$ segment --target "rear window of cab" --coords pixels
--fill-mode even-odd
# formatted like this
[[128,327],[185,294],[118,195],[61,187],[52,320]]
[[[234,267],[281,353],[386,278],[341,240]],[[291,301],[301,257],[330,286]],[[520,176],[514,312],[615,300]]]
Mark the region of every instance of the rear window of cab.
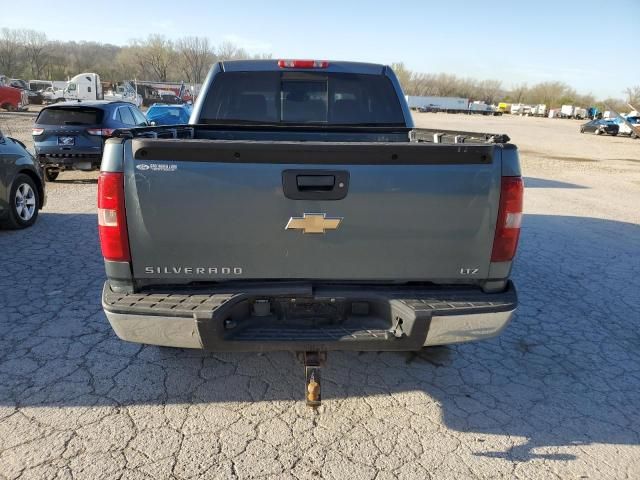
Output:
[[389,78],[383,75],[299,71],[283,72],[268,72],[222,72],[216,76],[205,101],[201,116],[201,123],[236,122],[279,124],[310,124],[404,126],[406,121],[395,89]]

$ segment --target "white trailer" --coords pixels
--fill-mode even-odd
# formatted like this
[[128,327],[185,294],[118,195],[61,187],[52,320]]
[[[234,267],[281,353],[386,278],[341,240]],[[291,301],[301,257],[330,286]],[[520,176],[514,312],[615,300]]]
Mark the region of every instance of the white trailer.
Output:
[[455,97],[420,96],[413,96],[407,95],[406,98],[408,105],[411,109],[417,109],[422,111],[445,112],[466,112],[469,108],[469,101],[467,98]]
[[575,112],[574,106],[570,105],[562,105],[561,108],[560,112],[560,116],[564,118],[573,118],[574,116],[574,110]]
[[539,104],[532,107],[532,115],[535,116],[543,117],[547,116],[547,106],[544,104]]
[[513,115],[517,115],[521,114],[524,106],[524,105],[519,103],[517,104],[512,104],[510,109],[510,113]]
[[574,118],[579,119],[586,119],[588,114],[587,109],[579,107],[576,107],[574,111]]

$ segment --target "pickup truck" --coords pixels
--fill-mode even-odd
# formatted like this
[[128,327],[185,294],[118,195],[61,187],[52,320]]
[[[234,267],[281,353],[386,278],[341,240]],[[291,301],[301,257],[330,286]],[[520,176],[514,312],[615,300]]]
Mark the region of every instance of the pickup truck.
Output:
[[319,366],[328,350],[415,351],[423,347],[485,339],[499,334],[508,324],[518,304],[515,288],[509,277],[519,237],[522,208],[523,186],[516,148],[505,135],[416,129],[399,83],[391,68],[374,64],[304,60],[255,60],[217,62],[210,71],[187,126],[137,128],[116,133],[106,143],[98,184],[99,232],[107,277],[101,301],[111,326],[121,339],[148,344],[219,351],[259,351],[286,350],[300,352],[317,384]]
[[9,111],[19,111],[26,110],[29,102],[28,97],[26,92],[15,87],[0,85],[0,108]]

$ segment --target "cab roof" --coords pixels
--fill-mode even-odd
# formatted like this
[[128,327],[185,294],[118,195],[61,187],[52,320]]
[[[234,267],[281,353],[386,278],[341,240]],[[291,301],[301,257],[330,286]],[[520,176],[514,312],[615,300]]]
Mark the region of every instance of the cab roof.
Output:
[[369,63],[337,61],[328,60],[328,66],[324,68],[282,68],[278,66],[279,59],[267,59],[265,60],[236,60],[219,62],[222,71],[229,72],[262,71],[310,71],[340,73],[371,74],[377,75],[384,74],[386,67],[385,65]]

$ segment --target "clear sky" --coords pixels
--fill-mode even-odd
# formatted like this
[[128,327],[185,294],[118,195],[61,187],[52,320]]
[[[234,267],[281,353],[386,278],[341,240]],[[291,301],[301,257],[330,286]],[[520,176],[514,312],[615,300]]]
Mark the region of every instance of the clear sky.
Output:
[[592,93],[598,97],[622,97],[625,87],[640,84],[640,0],[540,0],[358,1],[342,0],[304,1],[219,1],[165,0],[124,2],[70,3],[30,0],[27,14],[20,8],[3,9],[0,27],[37,29],[45,32],[50,39],[67,40],[90,40],[121,45],[135,38],[143,38],[152,33],[159,33],[171,38],[196,35],[209,37],[215,44],[230,40],[252,53],[271,53],[277,58],[308,58],[368,61],[382,63],[402,61],[412,70],[430,73],[443,72],[478,78],[498,78],[508,88],[517,83],[559,80],[567,83],[582,93]]

